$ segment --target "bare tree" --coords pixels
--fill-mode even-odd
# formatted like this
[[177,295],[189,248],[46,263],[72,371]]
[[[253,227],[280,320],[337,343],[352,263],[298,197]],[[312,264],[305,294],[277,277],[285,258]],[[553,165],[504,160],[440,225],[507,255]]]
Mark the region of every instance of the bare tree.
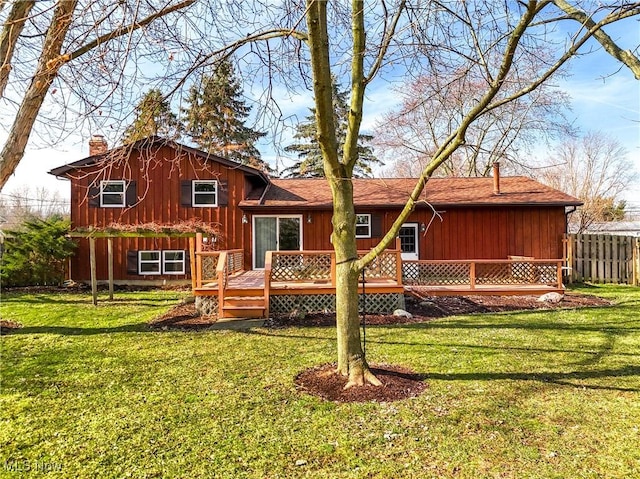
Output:
[[[417,177],[424,168],[433,154],[442,144],[451,132],[457,129],[466,112],[471,108],[486,86],[485,82],[467,78],[466,72],[451,72],[453,76],[420,76],[409,84],[397,89],[397,93],[402,100],[400,107],[385,114],[378,122],[374,132],[376,146],[390,162],[391,166],[386,169],[385,176]],[[467,130],[464,143],[442,166],[436,174],[440,176],[488,176],[495,161],[499,160],[506,169],[522,166],[522,159],[538,141],[574,134],[561,112],[568,106],[568,95],[545,84],[527,96],[518,98],[479,117]],[[511,73],[508,84],[499,95],[504,98],[529,83],[543,63],[539,61],[527,75],[517,79]],[[534,61],[544,55],[539,51]]]
[[0,213],[3,222],[2,229],[17,229],[25,220],[35,218],[45,220],[55,215],[62,216],[69,216],[69,201],[61,197],[58,192],[53,192],[44,187],[30,187],[26,185],[14,189],[6,193],[0,193]]
[[[0,154],[0,188],[2,188],[21,160],[28,141],[48,94],[54,104],[56,92],[64,107],[57,110],[56,121],[63,122],[70,116],[66,110],[75,106],[90,112],[100,111],[100,105],[118,89],[127,90],[123,80],[130,59],[143,59],[145,54],[166,53],[164,49],[171,41],[161,29],[150,29],[153,23],[193,4],[197,0],[184,0],[177,3],[166,0],[143,2],[136,0],[113,2],[94,0],[83,2],[76,0],[59,0],[54,4],[48,2],[16,1],[4,21],[0,38],[0,96],[8,106],[17,105],[7,139]],[[152,45],[152,49],[143,49],[144,45]],[[19,58],[15,54],[18,47],[21,53]],[[145,35],[135,34],[144,29]],[[59,87],[51,87],[58,82]]]
[[[565,63],[596,41],[640,78],[640,63],[631,49],[622,49],[604,31],[612,23],[640,16],[640,2],[580,2],[580,8],[561,0],[526,0],[519,2],[501,2],[489,0],[447,1],[394,0],[335,2],[320,0],[283,0],[278,2],[227,0],[201,2],[201,15],[183,19],[190,41],[181,40],[183,61],[166,70],[165,79],[175,81],[173,92],[183,88],[194,74],[203,72],[221,55],[235,58],[248,83],[245,87],[260,90],[259,103],[266,105],[261,114],[269,113],[280,119],[278,104],[272,101],[278,87],[304,88],[312,85],[317,128],[325,175],[331,190],[334,204],[332,242],[336,253],[338,373],[348,376],[348,387],[369,383],[380,384],[369,368],[360,343],[358,308],[358,273],[393,242],[400,228],[418,203],[429,178],[464,145],[471,127],[483,117],[540,89]],[[428,158],[402,211],[381,242],[363,257],[358,257],[355,235],[356,220],[353,197],[353,169],[358,158],[357,142],[363,117],[365,92],[385,76],[460,78],[479,85],[475,98],[460,110],[460,118]],[[348,122],[343,147],[339,148],[333,111],[332,74],[350,91]],[[60,57],[58,35],[48,34],[59,53],[46,55],[40,82],[51,78],[47,64],[54,68],[63,60],[69,65],[73,55]],[[12,133],[10,145],[0,160],[10,164],[2,170],[11,172],[21,154],[19,133]],[[525,78],[517,72],[531,72],[532,57],[544,50],[544,60],[525,82],[511,89],[510,78]],[[107,79],[114,89],[129,85],[121,77]],[[59,28],[70,22],[68,13],[59,16]],[[59,2],[55,8],[65,10],[71,2]],[[104,48],[100,54],[111,59],[111,48]],[[22,121],[24,135],[33,122]],[[567,37],[561,37],[556,28],[560,23]],[[183,31],[172,25],[167,30],[171,32]],[[142,61],[128,50],[134,60]],[[172,36],[165,41],[178,42]],[[80,35],[73,38],[87,41]]]
[[547,166],[541,169],[540,180],[548,185],[568,193],[581,199],[585,203],[570,216],[571,228],[578,233],[582,232],[595,222],[601,222],[616,219],[615,210],[621,205],[623,192],[638,178],[638,172],[634,170],[633,164],[629,159],[626,151],[617,140],[598,132],[591,132],[582,137],[579,141],[574,139],[562,143],[545,162]]

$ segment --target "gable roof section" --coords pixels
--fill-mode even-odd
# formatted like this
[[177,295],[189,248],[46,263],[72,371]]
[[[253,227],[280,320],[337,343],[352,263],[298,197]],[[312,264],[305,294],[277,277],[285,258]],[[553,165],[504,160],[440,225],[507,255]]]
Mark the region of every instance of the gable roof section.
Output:
[[[576,198],[544,185],[532,179],[521,177],[501,177],[500,182],[500,195],[493,194],[493,178],[431,178],[419,198],[437,207],[516,205],[578,206],[583,203]],[[244,208],[299,207],[321,209],[328,209],[332,207],[332,199],[329,185],[325,179],[271,179],[271,183],[262,198],[249,198],[241,202],[239,206]],[[386,179],[353,179],[355,207],[385,208],[401,208],[406,202],[416,182],[415,178],[390,178]]]
[[179,152],[184,152],[192,154],[202,158],[207,161],[213,161],[233,169],[241,170],[249,175],[258,177],[263,180],[265,185],[269,183],[269,178],[265,173],[255,168],[232,161],[219,156],[160,137],[156,136],[151,136],[129,144],[114,148],[104,153],[87,157],[83,159],[52,169],[47,173],[57,176],[67,177],[72,171],[97,164],[101,161],[106,160],[111,156],[126,154],[128,150],[140,149],[154,147],[167,146]]

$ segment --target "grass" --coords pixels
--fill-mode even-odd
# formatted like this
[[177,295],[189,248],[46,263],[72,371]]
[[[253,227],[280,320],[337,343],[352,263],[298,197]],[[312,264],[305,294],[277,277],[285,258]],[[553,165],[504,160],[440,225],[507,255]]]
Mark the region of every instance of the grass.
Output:
[[24,328],[2,338],[2,379],[0,401],[0,478],[47,473],[47,477],[78,477],[387,478],[406,477],[621,478],[640,477],[640,288],[610,286],[581,289],[617,301],[615,307],[569,311],[507,313],[453,317],[416,325],[373,327],[367,329],[367,353],[372,362],[401,364],[427,376],[428,389],[420,397],[395,403],[333,404],[296,392],[292,378],[305,368],[333,360],[336,354],[333,328],[254,329],[248,332],[170,332],[149,330],[144,323],[180,300],[177,292],[117,293],[117,301],[92,307],[86,294],[5,294],[0,305],[1,318],[22,323]]

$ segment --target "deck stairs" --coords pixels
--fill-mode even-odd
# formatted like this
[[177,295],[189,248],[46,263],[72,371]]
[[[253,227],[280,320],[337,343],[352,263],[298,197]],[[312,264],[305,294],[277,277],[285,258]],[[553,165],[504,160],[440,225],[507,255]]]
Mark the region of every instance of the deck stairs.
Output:
[[245,287],[229,287],[224,291],[224,295],[221,310],[222,314],[221,317],[225,319],[230,318],[264,318],[267,307],[264,288],[253,287],[249,288]]

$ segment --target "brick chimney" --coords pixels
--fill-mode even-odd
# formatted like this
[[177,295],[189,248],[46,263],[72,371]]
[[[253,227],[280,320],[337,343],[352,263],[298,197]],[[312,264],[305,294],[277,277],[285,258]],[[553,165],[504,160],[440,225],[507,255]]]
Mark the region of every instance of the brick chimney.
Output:
[[500,164],[497,160],[493,164],[493,194],[495,195],[499,195],[501,194],[500,189]]
[[108,149],[107,143],[103,135],[93,134],[89,141],[89,156],[92,156],[100,154],[106,153]]

